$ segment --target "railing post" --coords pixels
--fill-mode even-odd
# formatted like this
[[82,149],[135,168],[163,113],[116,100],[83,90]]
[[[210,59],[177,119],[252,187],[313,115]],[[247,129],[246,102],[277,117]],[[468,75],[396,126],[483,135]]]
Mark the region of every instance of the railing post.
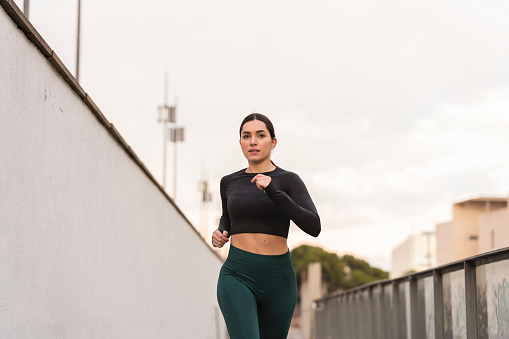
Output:
[[368,331],[365,331],[367,338],[372,338],[377,339],[375,327],[376,329],[376,311],[374,307],[374,294],[373,289],[375,288],[371,285],[368,289],[368,300],[366,304],[366,314],[369,314],[370,319],[369,324],[370,324],[367,330]]
[[340,337],[340,333],[341,325],[340,320],[343,316],[342,309],[341,311],[341,307],[343,304],[343,300],[344,300],[343,296],[340,296],[340,297],[336,299],[336,306],[335,321],[336,327],[335,331],[335,335],[338,339]]
[[342,299],[342,296],[335,298],[334,307],[335,312],[334,310],[333,322],[334,326],[333,337],[337,338],[339,337],[340,319],[341,315],[340,307]]
[[[416,325],[418,330],[418,334],[417,338],[422,339],[427,339],[426,316],[426,302],[425,298],[426,290],[425,278],[421,277],[420,279],[417,279],[417,307],[418,321]],[[419,288],[420,284],[422,287],[422,289]]]
[[358,292],[353,292],[352,295],[353,302],[354,308],[353,314],[355,315],[353,320],[358,319],[360,320],[352,322],[353,336],[350,338],[360,338],[361,336],[361,323],[362,315],[360,309],[360,302],[358,296]]
[[350,293],[349,296],[349,304],[351,307],[351,313],[350,322],[348,326],[349,330],[349,336],[346,338],[356,338],[358,333],[357,328],[359,321],[355,321],[355,319],[359,319],[357,316],[357,307],[356,302],[355,293]]
[[419,320],[418,299],[417,286],[417,282],[416,278],[412,277],[410,279],[410,317],[411,335],[411,339],[419,339],[419,328],[418,324]]
[[325,312],[326,310],[326,299],[322,299],[317,302],[315,301],[311,312],[313,313],[312,320],[313,318],[311,333],[309,334],[304,334],[304,338],[320,338],[325,337],[322,332],[327,329],[324,326],[323,315],[322,311]]
[[434,287],[433,286],[434,296],[434,307],[435,335],[435,339],[444,339],[444,328],[443,305],[443,294],[442,275],[440,271],[434,269],[433,273]]
[[392,326],[392,323],[387,324],[385,321],[387,319],[386,315],[391,313],[389,312],[390,308],[389,305],[386,305],[385,298],[385,290],[383,285],[379,284],[380,291],[380,295],[377,312],[378,312],[378,323],[380,324],[379,331],[380,335],[378,336],[383,339],[391,339],[386,337],[387,331],[387,326]]
[[338,320],[337,318],[338,326],[338,338],[344,338],[344,332],[345,320],[347,316],[347,311],[345,311],[345,307],[347,302],[347,295],[343,294],[338,301],[339,302],[338,307]]
[[[394,311],[392,303],[393,294],[392,293],[392,285],[387,284],[383,287],[384,293],[384,302],[382,311],[384,315],[384,339],[394,339],[393,332],[393,321]],[[388,288],[391,288],[391,292],[388,291]]]
[[467,339],[478,339],[477,318],[477,302],[476,279],[476,268],[471,262],[465,261],[464,263],[465,285],[466,318],[466,335]]
[[392,321],[392,326],[393,338],[396,339],[402,339],[400,335],[400,323],[402,319],[400,317],[401,312],[400,311],[399,285],[399,284],[395,279],[392,283],[392,314],[393,312]]

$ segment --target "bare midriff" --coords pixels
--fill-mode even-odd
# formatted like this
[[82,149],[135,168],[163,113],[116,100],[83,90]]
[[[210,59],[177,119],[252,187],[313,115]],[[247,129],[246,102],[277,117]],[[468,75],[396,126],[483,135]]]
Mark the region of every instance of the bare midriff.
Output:
[[287,253],[288,250],[287,239],[283,237],[279,236],[257,233],[242,233],[240,234],[236,234],[231,236],[231,245],[248,252],[265,255],[278,255]]

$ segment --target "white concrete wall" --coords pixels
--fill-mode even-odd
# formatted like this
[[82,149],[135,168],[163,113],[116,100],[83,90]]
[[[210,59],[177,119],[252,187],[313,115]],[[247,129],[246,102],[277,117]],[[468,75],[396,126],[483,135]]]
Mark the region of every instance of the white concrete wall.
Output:
[[391,271],[391,278],[396,278],[405,275],[410,271],[414,271],[416,272],[428,269],[436,266],[436,238],[435,233],[424,232],[422,233],[408,236],[405,240],[392,250],[391,255],[392,266]]
[[413,269],[413,259],[411,254],[412,250],[413,236],[408,236],[405,240],[394,248],[391,253],[391,263],[392,263],[390,275],[391,278],[396,278],[401,276],[405,274],[409,271]]
[[90,109],[4,11],[0,7],[0,338],[216,338],[216,281],[222,262],[193,229],[185,218],[160,190],[138,162],[133,160],[126,149],[92,113]]
[[436,253],[437,265],[444,265],[450,263],[454,261],[454,252],[453,229],[453,221],[445,223],[439,224],[436,225]]
[[436,266],[436,234],[433,232],[423,232],[414,236],[413,248],[411,254],[413,258],[413,269],[416,271],[420,271],[428,269]]
[[506,208],[484,213],[479,216],[479,253],[483,253],[502,248],[509,247],[509,208]]
[[313,304],[314,301],[323,297],[322,290],[322,277],[321,264],[318,262],[313,262],[308,265],[307,272],[301,275],[301,331],[303,339],[314,339],[314,330],[315,324]]

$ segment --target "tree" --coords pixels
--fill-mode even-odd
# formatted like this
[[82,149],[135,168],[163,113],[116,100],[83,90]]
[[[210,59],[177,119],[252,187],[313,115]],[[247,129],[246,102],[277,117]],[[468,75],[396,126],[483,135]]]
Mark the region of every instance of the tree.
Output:
[[372,267],[365,261],[361,259],[358,259],[351,255],[344,255],[342,259],[346,266],[350,267],[350,279],[347,279],[347,284],[342,288],[351,288],[363,285],[371,282],[388,278],[388,272],[382,270],[378,268]]
[[300,287],[300,277],[301,273],[306,271],[309,264],[315,262],[321,263],[322,271],[322,280],[325,284],[329,293],[338,289],[343,285],[344,273],[344,265],[343,263],[337,254],[328,252],[319,247],[315,247],[307,245],[302,245],[292,250],[291,253],[292,262],[294,266],[297,276],[298,287]]
[[318,262],[322,265],[322,280],[326,287],[329,294],[340,289],[346,289],[355,287],[375,281],[388,278],[388,273],[378,268],[372,267],[364,260],[358,259],[351,255],[345,255],[341,258],[336,254],[325,251],[323,248],[306,245],[301,245],[291,251],[291,257],[297,276],[297,280],[298,288],[300,288],[300,277],[301,273],[306,271],[309,263]]

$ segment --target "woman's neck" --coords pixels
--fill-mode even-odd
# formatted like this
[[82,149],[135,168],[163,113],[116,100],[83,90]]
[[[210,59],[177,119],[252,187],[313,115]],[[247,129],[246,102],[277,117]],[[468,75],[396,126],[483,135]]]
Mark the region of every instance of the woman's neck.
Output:
[[271,171],[276,169],[276,167],[273,163],[269,161],[270,162],[257,164],[249,163],[247,168],[246,171],[248,173],[263,173]]

